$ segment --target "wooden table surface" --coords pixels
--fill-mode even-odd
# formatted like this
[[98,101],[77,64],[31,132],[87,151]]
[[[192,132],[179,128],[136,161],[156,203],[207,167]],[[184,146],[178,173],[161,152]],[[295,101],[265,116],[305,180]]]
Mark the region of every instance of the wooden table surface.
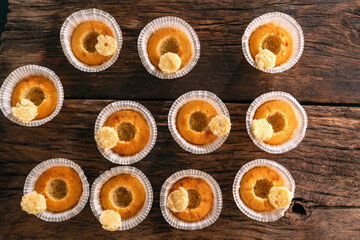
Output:
[[[140,238],[163,239],[284,239],[357,239],[360,233],[360,78],[360,3],[355,0],[262,1],[235,1],[225,0],[191,1],[145,0],[141,1],[93,0],[88,1],[26,0],[9,0],[9,11],[0,51],[0,83],[15,69],[26,64],[38,64],[52,69],[60,78],[64,87],[65,101],[60,113],[50,122],[35,128],[20,127],[0,115],[0,235],[0,239],[135,239]],[[99,112],[108,104],[117,100],[137,100],[152,112],[158,127],[158,138],[155,147],[143,160],[132,165],[144,172],[151,182],[154,193],[153,206],[147,218],[135,228],[121,232],[107,232],[103,230],[87,205],[80,214],[67,221],[59,223],[48,223],[22,211],[20,205],[25,178],[36,165],[47,159],[61,157],[71,159],[82,167],[91,184],[104,171],[117,166],[103,158],[97,149],[93,136],[94,123]],[[212,153],[204,155],[194,155],[181,149],[172,138],[167,126],[167,116],[170,106],[177,97],[191,90],[207,90],[213,92],[223,100],[229,109],[233,126],[229,137],[222,147]],[[75,11],[94,7],[109,12],[117,21],[123,33],[124,42],[118,59],[113,66],[100,73],[85,73],[74,68],[67,60],[61,49],[59,37],[60,28],[65,18]],[[137,52],[137,38],[142,28],[153,19],[169,15],[180,17],[189,23],[197,32],[201,45],[201,56],[195,68],[186,76],[173,80],[160,80],[150,75],[143,67]],[[159,192],[164,181],[174,172],[190,168],[198,169],[208,173],[216,179],[222,190],[224,203],[220,218],[210,227],[195,231],[183,231],[172,228],[162,217],[159,205]],[[275,222],[263,223],[249,219],[237,208],[232,195],[232,184],[237,171],[246,163],[259,157],[273,160],[285,166],[292,174],[296,182],[295,196],[289,209],[283,218]],[[268,154],[255,146],[246,132],[245,115],[250,104],[258,95],[275,90],[285,91],[291,94],[302,104],[308,115],[309,121],[305,139],[295,150],[279,155]],[[256,17],[271,11],[279,11],[292,15],[303,28],[305,39],[304,53],[298,63],[291,69],[283,73],[271,75],[259,71],[250,66],[242,54],[241,37],[247,25]]]

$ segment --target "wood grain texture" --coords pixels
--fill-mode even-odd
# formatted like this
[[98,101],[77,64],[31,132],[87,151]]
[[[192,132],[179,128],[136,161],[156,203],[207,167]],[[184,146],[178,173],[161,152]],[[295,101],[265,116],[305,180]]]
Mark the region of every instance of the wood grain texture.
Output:
[[[166,0],[155,1],[73,0],[69,1],[47,0],[9,0],[8,22],[3,37],[3,44],[0,54],[1,80],[18,67],[27,64],[38,64],[48,67],[56,72],[64,84],[66,98],[102,99],[114,98],[151,100],[173,100],[185,92],[196,89],[202,89],[215,92],[223,99],[229,102],[249,102],[262,93],[272,90],[285,90],[302,102],[339,103],[359,103],[360,47],[360,6],[357,0],[335,1],[254,1],[250,0],[238,1],[233,0],[181,1],[174,2]],[[119,58],[113,66],[100,74],[94,74],[81,72],[70,65],[62,51],[59,38],[60,29],[66,17],[75,11],[94,7],[109,12],[117,21],[123,32],[124,42]],[[160,80],[147,73],[141,62],[137,52],[137,39],[140,32],[146,24],[156,18],[169,15],[178,16],[186,21],[194,28],[200,39],[201,45],[201,57],[195,68],[184,77],[174,80]],[[242,54],[241,37],[248,24],[256,17],[271,11],[281,11],[293,16],[303,28],[305,39],[305,50],[300,60],[292,69],[280,74],[273,75],[260,72],[249,65]]]
[[[46,239],[113,239],[117,238],[132,239],[142,238],[159,239],[196,239],[209,238],[246,239],[250,238],[281,239],[287,238],[298,239],[336,239],[341,238],[356,239],[359,231],[360,211],[359,199],[360,195],[360,140],[357,135],[360,128],[360,108],[352,107],[317,106],[304,106],[309,118],[309,126],[304,140],[295,150],[279,155],[274,155],[263,152],[254,145],[246,132],[245,115],[249,104],[227,103],[233,125],[230,136],[221,148],[210,154],[204,155],[193,155],[180,148],[172,138],[167,126],[167,115],[172,101],[140,101],[144,106],[148,108],[156,120],[159,132],[157,142],[150,154],[141,161],[133,165],[141,170],[150,179],[154,192],[154,201],[150,214],[140,225],[128,231],[113,233],[103,231],[91,211],[89,203],[79,215],[65,222],[59,223],[47,223],[23,212],[19,205],[26,176],[38,163],[51,158],[60,157],[71,159],[80,165],[88,178],[90,184],[104,171],[116,166],[102,157],[93,139],[93,129],[97,114],[113,100],[66,100],[60,114],[47,124],[34,128],[26,128],[15,125],[3,116],[0,117],[0,200],[5,203],[0,205],[0,239],[34,239],[38,237]],[[217,222],[206,229],[190,232],[173,229],[163,218],[159,206],[159,195],[162,184],[173,172],[190,168],[199,169],[212,175],[218,182],[222,190],[224,201],[222,213]],[[262,223],[251,220],[239,211],[232,197],[232,186],[235,175],[242,165],[256,158],[275,160],[286,167],[292,174],[296,182],[295,197],[290,208],[281,220],[271,223]]]
[[[27,64],[38,64],[54,70],[62,81],[66,98],[60,114],[50,122],[34,129],[17,126],[1,115],[0,120],[0,215],[0,239],[137,239],[141,238],[158,239],[357,239],[360,231],[360,139],[358,135],[360,128],[360,6],[357,0],[284,1],[220,0],[182,1],[154,0],[141,1],[91,0],[9,0],[9,12],[0,50],[0,84],[14,69]],[[89,203],[77,217],[61,223],[47,223],[22,211],[20,205],[25,178],[36,165],[47,159],[61,157],[73,160],[82,167],[91,184],[103,172],[117,165],[105,160],[97,149],[92,135],[97,114],[115,99],[134,100],[139,101],[152,112],[158,127],[158,137],[156,145],[147,157],[133,165],[145,173],[152,185],[154,192],[154,201],[150,214],[140,225],[127,231],[112,233],[104,231],[92,213]],[[230,112],[233,125],[230,136],[222,147],[213,153],[205,155],[193,155],[180,148],[172,138],[167,126],[167,115],[172,102],[185,92],[198,89],[212,91],[225,101]],[[100,73],[85,73],[76,69],[68,62],[61,49],[59,37],[60,29],[66,17],[78,10],[95,7],[108,12],[116,19],[122,30],[124,41],[119,58],[113,66]],[[174,229],[162,217],[159,205],[159,192],[164,181],[174,172],[190,168],[199,169],[212,175],[218,182],[222,190],[224,202],[222,213],[217,222],[208,228],[191,232]],[[137,52],[137,38],[143,27],[153,19],[170,15],[180,17],[189,23],[199,36],[201,45],[201,56],[195,68],[183,78],[172,80],[160,80],[150,75],[142,65]],[[292,174],[296,182],[295,196],[290,208],[281,220],[271,223],[262,223],[251,220],[239,211],[232,197],[232,183],[237,172],[245,163],[258,158],[274,160],[285,166]],[[274,155],[263,152],[254,145],[246,132],[245,115],[250,102],[261,94],[274,90],[282,90],[288,92],[305,105],[309,120],[306,138],[295,150],[279,155]],[[251,67],[243,56],[241,45],[241,38],[246,27],[256,17],[271,11],[283,12],[293,16],[303,29],[305,38],[305,49],[300,61],[291,69],[283,73],[274,75],[263,73]]]

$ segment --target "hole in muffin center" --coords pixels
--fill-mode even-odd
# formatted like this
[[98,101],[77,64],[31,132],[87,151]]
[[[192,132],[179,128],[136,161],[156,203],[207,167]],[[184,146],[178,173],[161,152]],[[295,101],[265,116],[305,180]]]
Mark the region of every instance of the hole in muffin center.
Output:
[[272,52],[276,55],[278,55],[281,49],[281,47],[282,41],[280,37],[276,35],[268,35],[267,38],[266,36],[262,42],[262,49],[267,49]]
[[273,183],[271,182],[267,179],[260,179],[262,180],[257,180],[255,185],[254,188],[254,192],[257,197],[263,198],[267,198],[268,195],[270,190],[273,186]]
[[272,125],[274,132],[275,133],[279,132],[283,130],[285,126],[285,119],[284,115],[279,112],[276,112],[267,116],[266,120]]
[[117,127],[118,136],[120,141],[124,141],[128,142],[132,141],[135,137],[137,131],[136,127],[132,124],[128,122],[121,122]]
[[191,129],[197,132],[201,132],[207,129],[207,128],[209,121],[207,115],[202,112],[197,111],[197,112],[192,113],[189,118],[189,123],[190,129]]
[[162,55],[168,52],[170,52],[178,54],[179,52],[180,46],[178,40],[173,37],[168,37],[161,42],[160,47],[160,55]]
[[39,87],[33,87],[28,90],[24,97],[32,102],[37,106],[38,106],[43,102],[46,97],[46,96],[43,90]]
[[61,199],[65,198],[68,193],[68,188],[67,184],[64,180],[60,179],[52,179],[47,185],[47,193],[53,198],[57,200],[61,200]]
[[198,191],[197,189],[187,189],[187,190],[189,197],[189,203],[188,208],[192,209],[196,208],[200,205],[202,198],[202,197]]
[[95,46],[98,42],[97,38],[100,34],[99,33],[95,31],[90,31],[86,36],[83,41],[83,46],[87,52],[94,53],[96,51]]
[[129,191],[126,187],[120,186],[112,192],[112,201],[117,207],[124,208],[128,207],[131,203],[133,199],[131,191]]

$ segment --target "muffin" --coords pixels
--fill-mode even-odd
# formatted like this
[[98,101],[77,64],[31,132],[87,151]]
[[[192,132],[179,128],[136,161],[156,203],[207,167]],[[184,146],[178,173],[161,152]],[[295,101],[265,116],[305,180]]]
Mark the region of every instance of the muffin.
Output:
[[[147,144],[150,138],[150,128],[148,123],[141,113],[133,110],[121,110],[112,114],[103,124],[103,128],[99,130],[95,136],[97,143],[105,149],[108,148],[120,155],[133,155],[139,153]],[[105,128],[109,129],[109,133],[101,133]],[[101,143],[105,141],[109,141],[110,145],[103,143]]]
[[54,212],[63,212],[73,208],[79,201],[83,193],[82,182],[77,172],[73,168],[65,166],[55,166],[48,169],[41,174],[37,180],[35,184],[35,191],[40,194],[41,194],[46,198],[46,202],[47,210]]
[[[39,76],[30,76],[23,79],[17,84],[12,93],[11,100],[11,104],[13,116],[20,121],[25,122],[29,122],[33,120],[38,120],[43,119],[51,115],[54,111],[57,105],[58,99],[58,95],[57,90],[53,82],[46,78]],[[33,110],[33,113],[29,112]]]
[[209,153],[219,148],[225,141],[230,133],[231,127],[230,116],[225,104],[213,93],[206,91],[192,91],[182,95],[174,101],[170,109],[168,116],[168,126],[171,134],[175,141],[186,151],[196,154],[204,154]]
[[185,21],[179,18],[171,16],[158,18],[153,20],[143,28],[139,35],[137,45],[139,56],[144,67],[149,73],[161,79],[172,79],[182,77],[191,71],[195,66],[200,56],[200,41],[194,29]]
[[304,109],[295,98],[286,92],[276,91],[266,93],[258,97],[253,101],[248,109],[246,116],[246,125],[247,131],[254,144],[264,151],[275,154],[283,153],[291,150],[297,147],[305,137],[308,119]]
[[285,182],[281,175],[277,171],[266,166],[259,166],[252,169],[245,174],[242,179],[240,185],[239,193],[241,198],[245,205],[254,210],[259,212],[270,211],[276,208],[270,203],[268,196],[271,188],[276,187],[284,186]]
[[296,21],[295,19],[288,15],[280,12],[270,12],[255,18],[247,27],[242,38],[242,45],[243,53],[247,61],[254,67],[264,72],[271,73],[281,73],[293,67],[299,61],[304,49],[304,36],[300,25]]
[[100,65],[109,60],[117,50],[117,42],[114,33],[110,27],[106,24],[104,22],[91,20],[80,23],[76,28],[72,34],[71,39],[71,48],[74,55],[79,61],[86,64],[90,66]]
[[130,101],[116,101],[106,106],[99,114],[95,122],[94,137],[99,151],[106,159],[117,164],[128,165],[140,161],[148,154],[156,143],[157,133],[157,128],[156,123],[150,111],[142,105],[136,102]]
[[79,165],[67,159],[61,158],[54,158],[40,163],[28,174],[24,185],[23,196],[20,204],[22,209],[29,214],[33,214],[37,217],[47,222],[60,222],[65,221],[79,214],[86,205],[89,195],[89,184],[83,171]]
[[295,182],[289,171],[283,166],[273,161],[262,159],[258,159],[249,162],[242,166],[235,177],[233,185],[233,196],[237,206],[245,215],[252,219],[262,222],[268,222],[275,221],[283,217],[290,205],[295,191]]
[[205,228],[216,222],[221,213],[223,200],[220,187],[214,178],[205,172],[193,169],[189,169],[176,172],[166,179],[161,188],[160,197],[160,207],[164,218],[172,227],[185,230],[196,230]]
[[193,54],[192,49],[191,43],[188,36],[181,30],[177,28],[171,27],[162,28],[154,32],[149,39],[147,45],[147,51],[150,62],[159,70],[165,73],[173,73],[181,69],[188,64],[191,59]]
[[188,196],[188,204],[185,209],[180,209],[184,211],[174,211],[172,208],[172,214],[178,218],[184,221],[191,222],[195,222],[203,220],[208,214],[212,211],[214,202],[214,196],[211,188],[209,184],[204,180],[200,178],[185,177],[174,184],[171,188],[169,192],[170,194],[175,191],[182,190],[187,192]]
[[298,126],[298,121],[296,117],[295,112],[291,105],[285,101],[279,100],[271,100],[264,103],[259,107],[256,110],[253,118],[252,129],[254,136],[259,140],[264,141],[264,143],[272,145],[279,145],[292,139],[294,131]]
[[216,136],[211,132],[208,126],[212,118],[216,116],[218,112],[215,107],[211,104],[205,101],[201,100],[193,100],[183,105],[177,114],[176,123],[177,128],[182,137],[187,141],[193,144],[202,145],[209,143],[215,140]]
[[94,216],[98,219],[102,226],[102,228],[108,231],[123,231],[133,228],[143,221],[150,211],[153,201],[153,193],[150,181],[147,178],[142,172],[134,167],[128,166],[118,166],[104,172],[93,182],[91,190],[90,206]]
[[119,213],[122,219],[127,219],[133,217],[142,209],[145,202],[146,197],[146,193],[143,185],[138,178],[130,174],[121,174],[110,179],[104,183],[101,189],[100,194],[100,200],[103,210],[113,210]]
[[180,134],[184,139],[190,143],[198,145],[202,145],[210,143],[218,137],[226,135],[230,132],[231,124],[229,118],[224,115],[220,115],[214,106],[208,102],[201,100],[193,100],[183,105],[179,111],[176,118],[176,127]]
[[[250,53],[252,57],[257,64],[260,69],[264,67],[266,68],[270,68],[280,66],[285,63],[289,60],[292,54],[293,43],[291,35],[287,30],[280,26],[272,22],[259,26],[251,35],[249,41],[249,45]],[[269,51],[268,54],[273,54],[274,56],[275,64],[268,67],[262,65],[263,67],[259,67],[259,65],[263,59],[263,57],[257,58],[256,56],[260,53],[265,49]],[[263,61],[266,63],[269,61]],[[262,56],[263,54],[258,55]]]

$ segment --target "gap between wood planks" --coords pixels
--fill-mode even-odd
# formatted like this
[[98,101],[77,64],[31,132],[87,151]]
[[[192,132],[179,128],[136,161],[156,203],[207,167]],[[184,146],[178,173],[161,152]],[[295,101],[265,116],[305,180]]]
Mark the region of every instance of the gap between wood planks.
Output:
[[[164,98],[154,99],[141,98],[133,99],[123,99],[93,98],[77,98],[71,97],[73,98],[66,98],[65,96],[64,100],[82,100],[101,101],[105,100],[110,101],[118,101],[122,100],[141,101],[146,101],[150,102],[159,101],[166,101],[173,102],[177,99],[168,99]],[[360,103],[325,103],[306,101],[301,101],[299,102],[301,105],[308,106],[319,106],[338,107],[360,107]],[[246,100],[242,101],[235,101],[237,100],[231,101],[223,101],[224,103],[243,104],[251,104],[255,99],[251,101]]]

